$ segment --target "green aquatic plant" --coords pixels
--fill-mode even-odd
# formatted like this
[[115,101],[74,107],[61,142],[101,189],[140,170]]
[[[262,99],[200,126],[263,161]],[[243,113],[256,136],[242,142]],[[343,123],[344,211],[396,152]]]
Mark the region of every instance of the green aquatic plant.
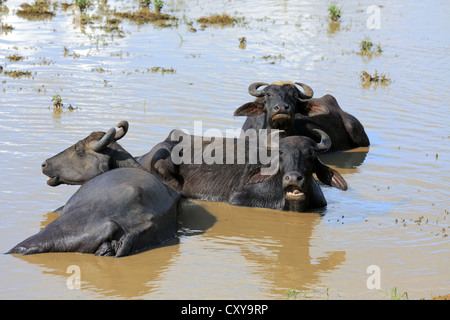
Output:
[[286,293],[288,299],[298,299],[298,298],[302,299],[306,299],[306,291],[302,289],[300,290],[294,289],[292,290],[288,289]]
[[388,299],[391,300],[409,300],[407,292],[405,292],[401,294],[398,291],[397,287],[393,287],[395,288],[392,288],[390,294],[388,295]]
[[162,9],[164,5],[164,4],[163,0],[154,0],[154,6],[155,12],[158,12],[159,13]]
[[51,101],[53,102],[53,105],[55,108],[59,108],[63,107],[63,102],[61,96],[58,94],[57,94],[53,96]]
[[335,3],[332,3],[328,8],[329,16],[332,21],[337,21],[340,19],[342,12],[340,8],[339,9]]
[[84,11],[86,9],[91,5],[91,1],[89,0],[75,0],[75,5],[77,5],[80,9],[80,11]]
[[360,55],[377,55],[382,53],[383,51],[381,47],[381,44],[379,44],[375,46],[373,42],[371,41],[369,37],[366,37],[365,39],[361,41],[360,46]]

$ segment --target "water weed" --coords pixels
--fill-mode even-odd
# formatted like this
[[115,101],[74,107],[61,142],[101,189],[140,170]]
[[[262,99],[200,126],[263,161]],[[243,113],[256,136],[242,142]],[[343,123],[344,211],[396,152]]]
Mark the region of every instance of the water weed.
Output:
[[392,288],[390,294],[388,295],[388,299],[391,300],[409,300],[407,292],[405,292],[401,294],[398,291],[397,287],[393,287],[395,288]]
[[379,85],[388,85],[391,83],[391,79],[386,76],[386,74],[379,74],[376,70],[374,75],[373,76],[368,73],[369,72],[363,71],[360,74],[360,79],[364,87],[368,87],[372,85],[372,84]]
[[375,46],[368,36],[360,43],[360,50],[359,54],[362,55],[368,56],[373,55],[378,55],[382,53],[383,51],[381,47],[381,44],[379,44]]
[[341,17],[342,11],[341,9],[337,7],[336,3],[333,3],[328,7],[329,17],[331,20],[332,21],[339,21],[339,20]]
[[53,18],[55,14],[50,8],[50,1],[44,0],[36,0],[32,5],[24,3],[19,6],[22,8],[18,10],[16,14],[20,17],[31,21],[36,20],[44,20]]

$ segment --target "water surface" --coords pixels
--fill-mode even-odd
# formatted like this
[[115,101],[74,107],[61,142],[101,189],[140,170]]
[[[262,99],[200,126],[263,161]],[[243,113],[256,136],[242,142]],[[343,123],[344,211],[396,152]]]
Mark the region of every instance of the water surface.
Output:
[[[167,1],[162,11],[178,18],[178,23],[169,27],[121,21],[116,31],[105,30],[107,10],[137,10],[137,2],[109,1],[107,7],[94,6],[87,12],[104,18],[77,29],[70,15],[58,6],[52,19],[31,21],[17,16],[16,12],[22,1],[9,0],[2,7],[0,21],[15,28],[10,32],[0,34],[0,64],[4,71],[0,76],[0,150],[1,252],[6,251],[57,217],[51,211],[63,204],[77,190],[76,186],[48,187],[39,166],[43,161],[94,131],[107,130],[123,119],[130,121],[130,131],[121,143],[131,154],[142,155],[175,128],[192,129],[194,121],[201,120],[204,130],[215,128],[222,130],[240,128],[244,119],[231,116],[237,107],[253,99],[247,92],[248,84],[258,81],[271,82],[281,80],[299,81],[311,85],[317,97],[328,93],[335,96],[343,109],[357,117],[364,125],[372,143],[370,147],[324,156],[323,161],[341,172],[350,186],[346,192],[321,185],[329,206],[319,212],[299,214],[261,209],[240,208],[220,203],[185,204],[177,239],[165,245],[135,256],[118,259],[68,253],[25,256],[0,255],[0,297],[4,299],[287,299],[287,290],[302,290],[308,299],[387,299],[394,287],[414,300],[448,293],[450,288],[448,221],[450,190],[448,109],[450,98],[447,75],[450,63],[448,26],[450,7],[448,1],[381,1],[381,29],[367,29],[369,1],[345,1],[340,24],[331,24],[327,16],[328,1]],[[233,26],[208,26],[203,31],[196,19],[214,13],[226,13],[246,20]],[[358,76],[364,70],[372,74],[377,70],[392,79],[391,85],[363,87]],[[383,48],[382,54],[371,58],[358,56],[359,44],[366,36]],[[69,265],[78,265],[81,271],[81,289],[69,290],[66,284]],[[366,284],[369,265],[378,265],[381,271],[381,289],[369,289]],[[76,109],[54,112],[51,99],[57,93]],[[4,74],[11,70],[31,71],[32,76],[15,79]],[[13,53],[25,57],[21,62],[9,62],[6,57]],[[174,72],[151,72],[157,66]],[[241,37],[246,37],[246,46],[239,46]]]

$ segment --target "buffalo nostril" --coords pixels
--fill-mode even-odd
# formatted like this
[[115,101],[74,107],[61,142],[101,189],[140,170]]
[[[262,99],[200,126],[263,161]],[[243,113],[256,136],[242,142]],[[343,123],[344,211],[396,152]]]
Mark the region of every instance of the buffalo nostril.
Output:
[[287,181],[291,180],[289,179],[291,178],[287,175],[283,178]]
[[280,108],[277,106],[275,106],[274,109],[276,111],[278,111]]
[[300,181],[304,178],[302,177],[304,176],[300,175],[298,176],[297,177],[297,181]]
[[45,168],[46,166],[46,162],[43,162],[41,165],[42,168]]

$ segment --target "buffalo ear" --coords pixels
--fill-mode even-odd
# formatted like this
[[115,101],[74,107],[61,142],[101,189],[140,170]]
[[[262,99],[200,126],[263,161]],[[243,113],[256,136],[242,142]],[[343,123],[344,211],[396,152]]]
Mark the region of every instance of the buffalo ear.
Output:
[[347,183],[344,179],[339,172],[325,165],[316,157],[314,164],[314,171],[316,174],[318,179],[325,184],[332,186],[345,191],[348,187]]
[[254,184],[270,181],[274,176],[275,175],[265,175],[261,173],[261,168],[263,168],[259,166],[249,171],[246,175],[243,180],[243,185]]
[[320,104],[318,104],[314,102],[308,101],[309,102],[305,106],[297,107],[298,111],[296,112],[313,117],[311,116],[325,115],[329,113],[329,110],[327,106]]
[[245,104],[240,107],[234,112],[234,116],[240,116],[255,117],[260,115],[265,112],[265,105],[257,102],[250,102]]

